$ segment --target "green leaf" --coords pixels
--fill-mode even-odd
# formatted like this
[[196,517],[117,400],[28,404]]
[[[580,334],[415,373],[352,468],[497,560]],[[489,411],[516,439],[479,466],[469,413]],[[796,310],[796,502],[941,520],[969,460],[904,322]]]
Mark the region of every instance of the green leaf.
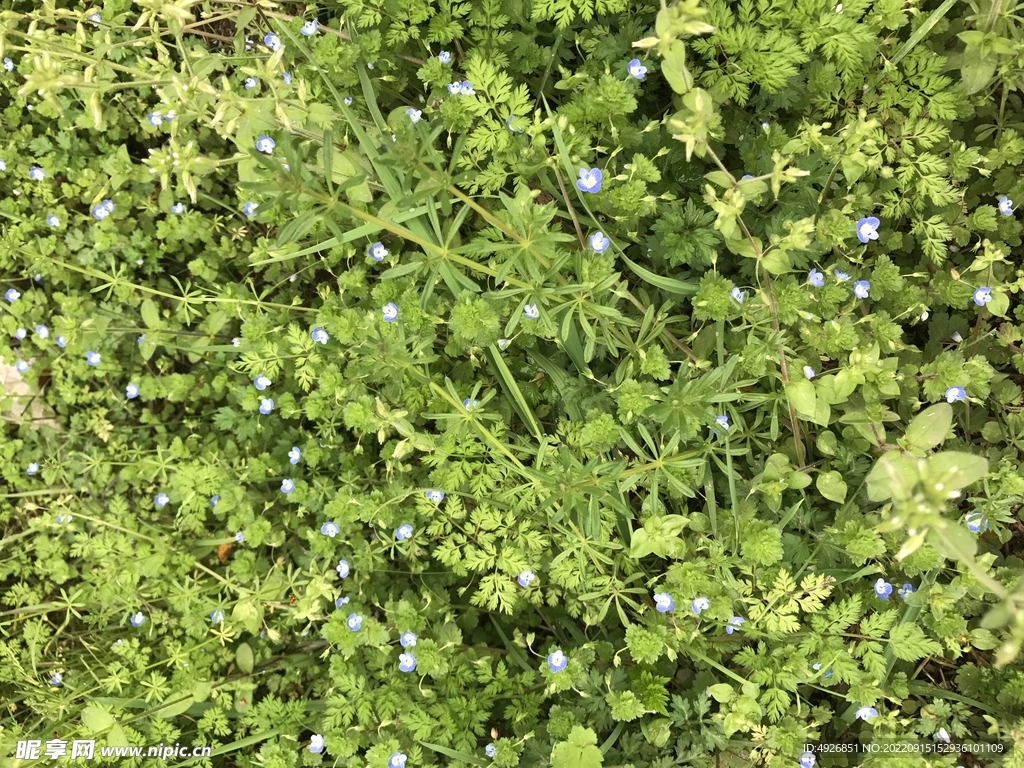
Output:
[[816,412],[816,398],[814,386],[809,380],[802,378],[789,382],[785,387],[787,398],[798,414],[807,418],[813,418]]
[[840,504],[844,503],[847,495],[848,488],[840,473],[836,471],[830,471],[825,473],[819,474],[816,480],[816,487],[823,497]]
[[248,644],[243,642],[236,650],[236,664],[242,672],[248,674],[252,672],[254,664],[254,657],[252,649]]
[[115,724],[115,720],[111,714],[105,709],[98,706],[91,705],[83,708],[81,716],[82,723],[88,731],[90,735],[97,735],[109,729]]
[[418,743],[432,750],[455,760],[473,765],[486,766],[490,766],[491,762],[480,757],[439,745],[423,741],[419,741]]
[[161,321],[158,307],[152,299],[147,298],[142,302],[141,309],[141,314],[143,321],[147,328],[156,329],[161,327]]
[[1000,290],[993,290],[991,300],[986,306],[987,310],[994,315],[1001,317],[1006,318],[1010,302],[1008,295],[1004,292]]
[[231,617],[232,621],[241,623],[251,634],[257,634],[259,630],[263,615],[262,607],[251,601],[240,602],[234,607]]
[[952,451],[934,455],[928,459],[928,471],[930,480],[943,483],[946,489],[951,490],[961,489],[981,479],[988,472],[988,460],[983,457],[965,453]]
[[538,441],[542,439],[543,432],[532,409],[529,405],[517,384],[514,376],[506,364],[503,354],[496,345],[492,345],[485,350],[485,355],[497,376],[499,384],[510,399],[511,405],[531,434]]
[[170,695],[166,700],[168,704],[154,712],[152,716],[164,719],[170,719],[179,715],[187,711],[195,702],[194,696],[189,695],[182,698],[180,693]]
[[682,296],[687,296],[695,294],[698,288],[697,284],[685,282],[656,274],[635,263],[623,254],[619,256],[634,273],[647,282],[669,293]]
[[969,47],[964,51],[961,69],[962,81],[969,96],[985,88],[994,76],[996,68],[996,57],[992,55],[983,55],[979,47]]
[[923,455],[927,451],[942,443],[949,431],[952,421],[953,412],[951,406],[947,403],[939,403],[928,408],[917,415],[911,422],[901,443],[906,450],[917,455]]
[[871,501],[885,501],[893,496],[894,488],[900,490],[904,495],[915,485],[918,478],[917,459],[900,455],[899,451],[889,451],[881,456],[866,478],[866,485],[868,497]]
[[568,741],[557,743],[551,753],[550,761],[553,768],[600,768],[603,762],[603,755],[596,745],[597,737],[593,730],[577,725],[571,731]]
[[723,703],[727,703],[735,699],[736,693],[732,686],[725,683],[712,685],[708,687],[707,692],[716,702]]

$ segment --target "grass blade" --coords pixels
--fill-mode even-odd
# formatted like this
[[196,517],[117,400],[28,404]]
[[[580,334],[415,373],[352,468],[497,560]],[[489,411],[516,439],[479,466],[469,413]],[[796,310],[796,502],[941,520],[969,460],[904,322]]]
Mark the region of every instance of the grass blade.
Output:
[[513,408],[535,439],[539,440],[543,439],[543,432],[534,414],[517,384],[501,353],[495,345],[492,345],[485,350],[485,355],[497,375],[498,380],[502,388],[510,399]]

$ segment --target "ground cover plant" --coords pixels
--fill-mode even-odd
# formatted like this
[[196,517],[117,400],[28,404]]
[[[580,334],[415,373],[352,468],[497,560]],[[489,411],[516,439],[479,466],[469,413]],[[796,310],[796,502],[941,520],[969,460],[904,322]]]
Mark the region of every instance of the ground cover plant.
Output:
[[153,764],[153,758],[100,755],[99,746],[209,745],[208,757],[175,756],[174,765],[499,766],[1024,766],[1024,522],[1024,316],[1020,300],[1024,141],[1021,14],[1016,0],[687,0],[332,0],[315,4],[208,0],[0,1],[0,356],[29,391],[36,411],[2,392],[0,523],[0,761],[30,765],[27,740],[41,740],[39,758],[77,763],[60,745],[94,738],[98,763]]

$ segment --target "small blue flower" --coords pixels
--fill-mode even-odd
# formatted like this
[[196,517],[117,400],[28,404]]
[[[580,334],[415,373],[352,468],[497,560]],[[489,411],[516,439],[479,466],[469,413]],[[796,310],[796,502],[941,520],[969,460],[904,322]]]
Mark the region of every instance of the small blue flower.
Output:
[[219,624],[223,622],[224,616],[222,609],[216,609],[209,614],[210,619],[213,624]]
[[276,142],[271,138],[264,134],[260,134],[257,139],[255,146],[258,151],[270,155],[272,154],[273,150],[276,146]]
[[496,756],[497,752],[496,746],[493,744],[488,744],[485,748],[485,753],[487,756],[492,758]]
[[524,306],[524,314],[526,319],[531,320],[537,320],[539,317],[539,310],[536,304],[528,304]]
[[258,86],[258,82],[257,78],[253,77],[247,77],[244,83],[244,87],[246,90],[250,90]]
[[7,72],[13,71],[14,67],[14,62],[8,57],[3,58],[3,67]]
[[963,339],[960,333],[956,331],[952,333],[950,338],[956,343],[962,343]]
[[874,592],[881,600],[888,600],[893,590],[892,585],[880,577],[875,583],[873,587]]
[[914,594],[915,590],[912,584],[906,583],[898,590],[898,594],[901,599],[906,600],[910,594]]
[[[831,669],[827,669],[823,676],[826,679],[831,677],[833,673]],[[811,666],[816,671],[820,671],[821,667],[821,663],[816,663]]]
[[944,728],[940,728],[936,733],[936,739],[944,743],[950,743],[950,736]]
[[387,768],[404,768],[407,760],[407,756],[399,752],[393,752],[388,759]]
[[840,282],[844,282],[849,280],[849,274],[845,272],[841,271],[837,269],[832,269],[835,276]]
[[164,121],[167,122],[173,121],[176,117],[176,112],[173,110],[169,110],[164,116]]
[[716,417],[716,423],[724,429],[726,430],[730,429],[730,426],[727,415],[720,415]]
[[710,604],[708,598],[704,597],[697,597],[691,604],[691,609],[694,614],[699,615],[704,610],[708,609]]
[[860,299],[865,299],[869,297],[869,293],[870,285],[869,281],[863,280],[859,280],[854,283],[853,288],[855,296]]
[[301,459],[301,451],[297,446],[293,446],[288,453],[289,460],[292,465],[297,465]]
[[867,706],[861,706],[856,712],[856,718],[865,721],[878,716],[878,712],[875,708]]
[[351,96],[347,96],[343,99],[345,106],[349,106],[353,103],[353,99]]
[[271,49],[272,51],[276,52],[280,50],[282,46],[279,36],[272,32],[268,32],[263,39],[264,45]]
[[145,339],[146,335],[146,334],[142,333],[137,339],[137,343],[138,345],[142,345]]
[[157,112],[153,112],[148,114],[147,119],[150,125],[156,127],[162,125],[162,117],[161,113]]
[[245,536],[243,532],[240,531],[235,533],[235,543],[243,543],[245,540]]
[[462,95],[474,95],[475,91],[472,85],[469,80],[463,80],[459,85],[459,93]]
[[399,312],[397,305],[392,302],[390,302],[382,308],[382,314],[384,322],[393,322],[397,319]]
[[800,768],[814,768],[816,761],[816,757],[814,753],[807,750],[806,752],[802,753],[799,759]]
[[576,182],[576,186],[580,191],[593,194],[599,193],[602,187],[603,173],[599,168],[584,168],[579,170],[579,178]]
[[346,625],[350,631],[358,631],[361,627],[362,617],[357,614],[353,613],[347,616]]
[[816,371],[812,367],[808,366],[803,366],[803,373],[806,379],[811,380],[816,376]]
[[409,539],[413,534],[413,526],[410,524],[402,524],[396,529],[395,536],[396,540],[401,541]]
[[734,631],[742,626],[746,621],[745,617],[735,616],[729,620],[725,629],[727,633],[731,635]]
[[438,504],[444,499],[445,495],[443,491],[437,490],[429,490],[425,492],[426,498],[433,503]]
[[323,328],[315,328],[311,333],[311,339],[316,343],[325,344],[329,341],[329,336]]
[[655,605],[657,611],[663,613],[672,611],[676,607],[673,598],[668,593],[662,592],[654,595]]
[[340,610],[344,604],[348,604],[351,598],[345,597],[338,597],[335,602],[336,608]]
[[440,63],[447,64],[451,62],[451,52],[442,50],[438,55],[437,58]]
[[455,95],[459,94],[461,82],[454,82],[449,84],[448,84],[447,88],[450,94]]
[[101,16],[98,12],[94,12],[86,17],[96,26],[98,26],[102,20]]
[[479,401],[474,399],[466,398],[463,403],[464,408],[468,411],[472,411],[476,410],[479,405]]
[[809,273],[808,278],[810,284],[814,287],[822,287],[824,284],[824,275],[814,267]]
[[42,281],[42,274],[36,274],[33,278],[34,282],[38,283]]
[[256,210],[259,204],[248,200],[243,207],[243,214],[247,217],[252,218],[256,216]]
[[966,400],[967,394],[964,387],[960,386],[950,386],[945,393],[945,397],[948,403]]
[[274,400],[270,398],[263,398],[260,403],[259,412],[264,415],[269,415],[272,411],[274,407]]
[[517,576],[517,581],[522,588],[527,588],[534,579],[536,578],[534,573],[530,570],[524,570]]
[[348,577],[350,573],[350,567],[347,561],[342,559],[340,560],[336,568],[340,578],[344,579]]
[[325,745],[323,736],[319,734],[314,734],[311,738],[310,742],[307,748],[312,753],[319,754],[323,752]]
[[339,533],[339,526],[333,522],[326,522],[321,526],[320,533],[333,538]]
[[107,199],[92,208],[91,212],[94,218],[98,220],[104,220],[109,214],[113,212],[115,206],[111,200]]
[[412,653],[404,653],[399,655],[399,670],[404,673],[408,673],[414,671],[416,667],[416,660]]
[[55,687],[59,687],[62,685],[63,677],[61,673],[55,673],[48,682]]
[[977,306],[982,307],[989,303],[992,299],[992,293],[990,288],[986,286],[978,287],[974,292],[973,299]]
[[171,213],[176,214],[174,215],[179,215],[183,213],[185,209],[184,205],[180,201],[171,206]]
[[417,638],[416,634],[410,631],[408,631],[401,634],[400,639],[400,643],[403,648],[414,647],[417,642]]
[[254,385],[257,390],[262,391],[272,384],[271,380],[263,375],[258,375],[253,381]]
[[556,650],[547,656],[547,661],[548,667],[552,673],[559,673],[567,667],[568,660],[561,650]]
[[998,210],[1004,215],[1008,216],[1013,215],[1013,201],[1006,196],[1002,196],[998,202]]
[[749,174],[744,174],[746,175],[741,176],[741,181],[748,179],[754,179],[753,175]]
[[27,332],[25,328],[18,328],[14,335],[16,339],[20,340],[24,340],[27,336]]
[[596,253],[602,253],[606,251],[610,245],[610,240],[603,234],[605,233],[599,231],[589,236],[589,243],[592,250]]
[[734,287],[730,292],[730,296],[736,301],[741,304],[744,302],[746,296],[746,292],[740,290],[738,287]]
[[134,383],[130,383],[126,388],[126,395],[127,399],[133,399],[137,398],[139,394],[139,390],[138,386]]
[[292,75],[286,71],[282,73],[282,79],[286,85],[291,86],[292,84]]
[[154,499],[154,503],[157,509],[162,508],[169,502],[169,497],[165,493],[161,492]]
[[647,72],[647,68],[641,64],[641,60],[634,58],[628,63],[627,68],[630,76],[638,80],[644,80]]
[[22,374],[26,373],[30,367],[29,363],[25,361],[20,360],[15,363],[15,369],[17,373]]
[[86,356],[86,361],[88,365],[94,367],[99,365],[101,361],[101,356],[99,353],[92,351],[87,351]]
[[66,337],[62,335],[58,335],[55,339],[56,344],[61,348],[65,348],[67,343]]
[[870,240],[878,240],[877,228],[881,225],[879,219],[873,216],[869,216],[858,220],[856,227],[857,238],[866,245]]
[[517,115],[511,114],[505,121],[506,128],[510,131],[514,133],[523,133],[525,129],[522,127],[514,127],[513,122],[517,120]]
[[300,30],[300,34],[308,37],[317,34],[319,27],[318,20],[314,19],[304,23]]
[[21,294],[17,290],[13,288],[8,288],[4,295],[5,299],[12,304],[20,298]]
[[508,339],[503,339],[505,338],[497,340],[497,345],[501,351],[505,351],[512,342]]
[[284,479],[281,484],[280,491],[285,494],[289,494],[293,492],[295,487],[293,480],[289,479]]
[[55,215],[49,215],[46,219],[47,224],[52,227],[56,227],[60,225],[60,219]]
[[416,124],[420,121],[422,113],[421,111],[410,107],[406,111],[407,116],[409,117],[412,124]]
[[382,243],[378,242],[371,245],[368,249],[369,256],[376,262],[381,262],[388,254],[388,252]]
[[39,467],[38,463],[33,462],[28,465],[26,472],[26,474],[30,476],[34,476],[39,471]]
[[210,497],[210,505],[211,509],[216,507],[216,506],[219,501],[219,496],[220,495],[216,494]]
[[979,534],[984,531],[987,531],[989,526],[987,521],[981,512],[975,511],[964,515],[964,521],[966,526],[971,533]]
[[38,166],[31,166],[29,172],[29,179],[36,181],[42,181],[45,177],[45,173],[43,169]]
[[130,617],[130,622],[132,626],[137,628],[141,626],[145,622],[145,618],[144,614],[140,611]]

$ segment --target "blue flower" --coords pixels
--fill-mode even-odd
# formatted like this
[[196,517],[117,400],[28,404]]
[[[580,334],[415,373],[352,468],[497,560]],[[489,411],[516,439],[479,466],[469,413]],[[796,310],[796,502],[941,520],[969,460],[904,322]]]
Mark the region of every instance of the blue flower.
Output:
[[517,581],[521,587],[526,588],[535,578],[535,574],[530,570],[524,570],[517,576]]
[[697,597],[691,604],[691,609],[694,614],[699,615],[704,610],[709,609],[709,600],[705,597]]
[[863,243],[867,244],[871,240],[878,240],[877,228],[880,224],[879,218],[872,216],[859,219],[856,226],[856,231],[858,239]]
[[130,617],[130,622],[132,626],[137,628],[141,626],[145,621],[145,617],[141,611]]
[[416,124],[420,121],[422,113],[421,111],[410,107],[406,111],[407,116],[409,117],[412,124]]
[[350,631],[358,631],[361,627],[362,617],[355,613],[351,613],[347,618],[346,625]]
[[50,227],[55,227],[59,226],[60,222],[59,218],[55,215],[50,215],[46,217],[46,222]]
[[319,23],[315,18],[304,23],[300,30],[300,34],[308,37],[317,34],[319,27]]
[[321,526],[320,533],[333,538],[339,533],[339,526],[333,522],[326,522]]
[[237,348],[240,347],[241,342],[241,338],[236,337],[232,339],[232,345]]
[[416,667],[416,660],[412,653],[404,653],[399,655],[399,670],[404,673],[408,673],[414,671]]
[[243,543],[245,540],[245,536],[243,532],[240,531],[235,533],[235,539],[236,543]]
[[644,79],[647,72],[647,68],[641,64],[640,59],[634,58],[628,63],[627,68],[630,75],[634,78],[640,80]]
[[292,75],[286,71],[282,73],[282,79],[286,85],[292,85]]
[[272,32],[268,32],[264,38],[264,44],[273,51],[276,52],[281,49],[281,41],[278,35]]
[[376,242],[368,248],[368,255],[376,262],[381,262],[388,254],[388,252],[381,242]]
[[966,400],[967,394],[964,387],[960,386],[950,386],[945,393],[945,397],[948,403]]
[[115,207],[113,203],[110,199],[106,199],[92,208],[92,216],[98,220],[103,220],[111,213],[112,213]]
[[45,173],[43,169],[38,166],[31,166],[29,172],[29,177],[31,180],[40,181],[45,178]]
[[344,579],[348,577],[350,573],[350,567],[347,561],[342,559],[340,560],[336,568],[340,578]]
[[407,760],[407,756],[399,752],[393,752],[388,759],[387,768],[404,768]]
[[28,465],[26,472],[26,474],[30,476],[34,476],[38,472],[39,468],[38,463],[33,462]]
[[139,390],[138,386],[134,383],[130,383],[126,388],[126,395],[127,399],[133,399],[137,398],[139,394]]
[[254,385],[257,390],[262,391],[272,384],[271,380],[263,375],[258,375],[253,381]]
[[838,280],[842,282],[849,280],[849,274],[845,272],[841,271],[837,269],[833,269],[833,273]]
[[146,336],[146,334],[142,333],[137,339],[137,344],[141,346],[144,341]]
[[67,343],[66,337],[62,335],[58,335],[55,339],[56,344],[61,348],[65,348]]
[[5,299],[12,304],[20,298],[21,294],[17,290],[13,288],[9,288],[4,295]]
[[479,405],[479,401],[474,399],[466,398],[463,402],[463,406],[467,411],[471,411],[475,410]]
[[42,274],[36,274],[33,278],[34,282],[38,283],[42,281]]
[[[827,669],[823,676],[826,679],[831,677],[833,673],[831,669]],[[815,671],[819,671],[821,668],[821,663],[816,663],[811,666]]]
[[319,734],[314,734],[311,738],[310,742],[307,748],[312,753],[319,754],[323,752],[325,744],[323,736]]
[[742,304],[744,301],[746,296],[746,292],[742,291],[737,287],[735,287],[730,291],[730,296],[739,303]]
[[174,120],[176,116],[176,112],[173,110],[169,110],[164,116],[164,121],[169,122]]
[[49,682],[52,686],[56,687],[60,687],[62,685],[63,677],[61,673],[55,673],[51,678]]
[[662,592],[654,595],[655,605],[657,611],[663,613],[672,611],[676,607],[673,598],[668,593]]
[[803,366],[803,373],[805,378],[809,380],[815,378],[816,374],[815,370],[809,366]]
[[510,339],[503,339],[505,338],[497,340],[497,345],[501,351],[505,351],[511,343]]
[[14,67],[14,62],[8,57],[3,58],[3,67],[7,72],[13,71]]
[[213,624],[219,624],[223,622],[224,616],[222,609],[216,609],[210,612],[209,617]]
[[455,95],[459,93],[461,82],[454,82],[449,84],[448,84],[447,88],[450,94]]
[[959,343],[963,341],[963,339],[960,333],[956,331],[952,333],[950,338],[956,343]]
[[412,631],[408,631],[401,634],[400,639],[400,643],[403,648],[406,648],[415,646],[417,642],[417,636]]
[[297,465],[301,459],[301,451],[297,446],[293,446],[288,453],[289,460],[292,465]]
[[157,112],[153,112],[148,114],[147,119],[150,125],[156,127],[162,125],[162,117],[161,113]]
[[438,504],[444,499],[445,495],[443,491],[437,490],[429,490],[425,492],[426,498],[433,503]]
[[861,706],[856,712],[856,718],[865,721],[878,716],[878,712],[875,708],[867,706]]
[[856,298],[865,299],[869,297],[869,293],[870,285],[869,281],[864,280],[855,281],[853,288]]
[[610,245],[610,240],[603,234],[605,233],[599,231],[589,236],[589,243],[592,250],[596,253],[602,253],[606,251]]
[[271,138],[264,134],[260,134],[257,139],[255,146],[258,151],[271,155],[277,143]]
[[496,756],[497,752],[496,746],[493,744],[488,744],[485,748],[485,753],[487,756],[492,758]]
[[748,179],[754,179],[753,175],[749,174],[744,174],[746,175],[741,176],[741,181]]
[[567,667],[568,660],[561,650],[556,650],[548,655],[547,660],[548,667],[552,673],[559,673]]
[[101,23],[102,19],[100,13],[94,12],[86,17],[91,21],[96,27]]
[[584,168],[579,170],[579,178],[576,182],[577,188],[583,192],[595,194],[601,192],[603,176],[602,171],[598,168]]
[[1013,214],[1013,201],[1006,196],[1002,196],[998,202],[998,208],[1001,214],[1009,216]]
[[260,400],[259,412],[264,415],[269,415],[272,411],[274,407],[274,400],[270,398],[264,398]]
[[910,594],[914,594],[915,590],[912,584],[906,583],[898,590],[898,594],[901,599],[906,600]]
[[531,320],[535,320],[539,318],[539,310],[536,304],[528,304],[524,306],[524,314],[526,319]]
[[18,328],[14,335],[16,339],[20,340],[24,340],[27,336],[27,332],[25,328]]
[[176,214],[174,215],[179,215],[184,212],[185,208],[181,202],[178,202],[171,206],[171,213]]
[[966,526],[971,533],[979,534],[984,531],[988,531],[988,522],[980,512],[975,511],[964,515],[964,521]]
[[256,216],[256,210],[259,204],[248,200],[243,207],[243,214],[247,217],[252,218]]
[[462,95],[474,95],[475,91],[472,85],[469,80],[463,80],[459,85],[459,93]]
[[336,608],[341,609],[343,605],[347,604],[351,599],[347,597],[338,597],[335,602]]
[[249,90],[255,88],[258,84],[257,78],[253,77],[247,77],[244,83],[244,89]]
[[382,308],[382,314],[384,322],[393,322],[397,319],[399,312],[397,305],[392,302],[390,302]]
[[809,751],[806,751],[800,755],[799,762],[800,768],[813,768],[816,762],[816,757],[814,753]]
[[723,429],[728,430],[730,426],[727,415],[718,415],[715,420]]
[[99,353],[92,351],[87,351],[86,356],[86,361],[88,365],[94,367],[99,365],[101,361],[101,356]]
[[874,592],[881,600],[888,600],[893,590],[892,585],[880,577],[875,583],[873,587]]
[[437,57],[438,61],[444,64],[447,64],[451,62],[451,53],[447,51],[442,50]]
[[219,500],[219,496],[220,495],[216,494],[210,497],[210,505],[211,509],[215,507],[217,504]]
[[410,524],[402,524],[396,529],[395,536],[396,540],[401,541],[409,539],[413,534],[413,526]]
[[311,339],[316,343],[325,344],[329,341],[329,336],[323,328],[317,327],[311,333]]
[[289,479],[284,479],[281,484],[280,491],[285,494],[289,494],[293,492],[295,487],[293,480]]
[[973,299],[977,306],[982,307],[984,306],[992,300],[992,293],[990,288],[986,286],[983,286],[976,289],[973,295]]
[[353,103],[353,99],[351,96],[347,96],[343,99],[345,106],[349,106]]
[[15,363],[15,369],[17,373],[22,374],[28,371],[30,367],[29,363],[25,361],[20,360]]
[[169,497],[165,493],[161,492],[154,499],[154,503],[157,509],[164,507],[169,501]]
[[727,633],[731,635],[737,629],[746,622],[745,618],[738,616],[734,616],[729,620],[725,629]]
[[944,728],[940,728],[936,733],[936,739],[944,743],[950,743],[950,737],[948,733]]

